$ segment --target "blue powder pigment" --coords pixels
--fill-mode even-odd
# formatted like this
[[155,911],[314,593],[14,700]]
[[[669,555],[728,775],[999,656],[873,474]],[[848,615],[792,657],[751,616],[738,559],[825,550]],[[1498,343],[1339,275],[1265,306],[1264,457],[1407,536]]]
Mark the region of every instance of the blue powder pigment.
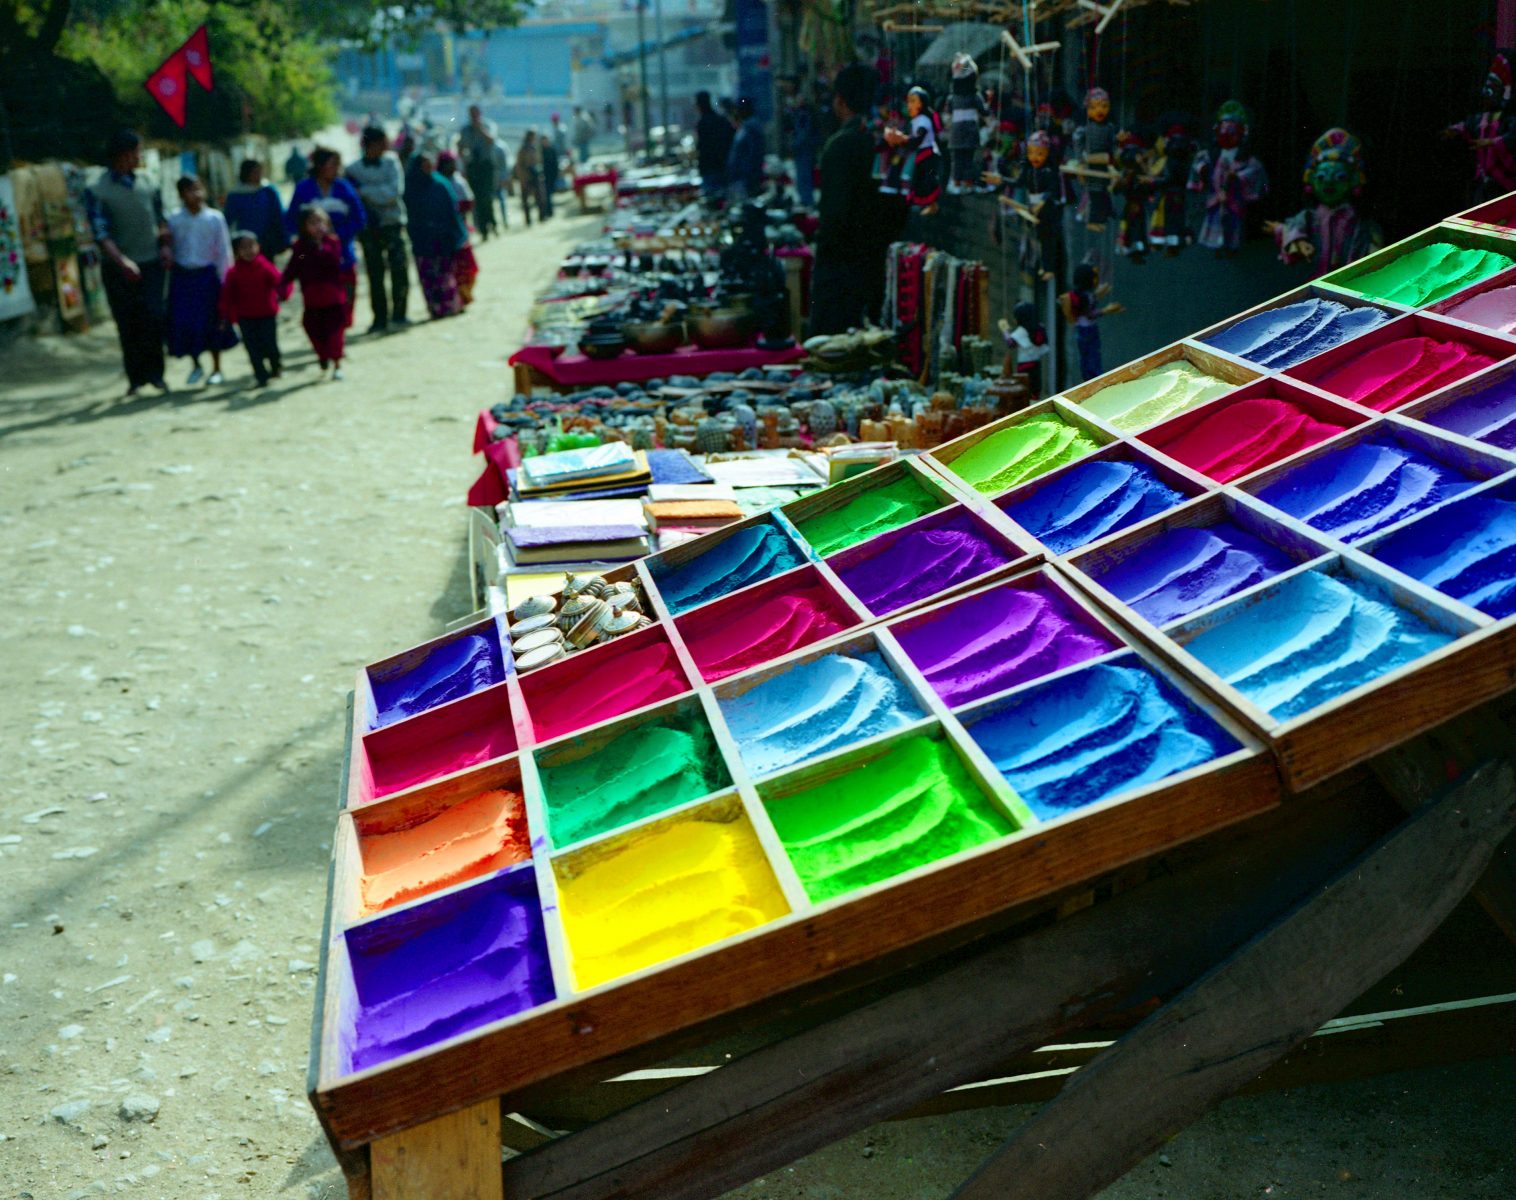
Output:
[[720,707],[751,776],[756,778],[902,726],[926,716],[920,706],[876,651],[850,656],[833,654],[793,667],[737,697],[720,700]]
[[1495,446],[1504,450],[1516,450],[1516,378],[1512,378],[1483,391],[1462,398],[1436,412],[1419,418],[1427,423]]
[[434,648],[417,666],[387,679],[371,681],[377,713],[374,728],[379,728],[473,693],[504,680],[504,670],[500,647],[494,636],[478,632]]
[[1238,749],[1239,743],[1168,684],[1142,667],[1098,663],[1028,689],[1018,702],[969,726],[969,733],[1039,818],[1049,819],[1205,763]]
[[1207,344],[1267,368],[1282,369],[1299,363],[1388,321],[1388,314],[1373,307],[1351,307],[1335,301],[1313,298],[1259,313],[1246,318],[1206,339]]
[[1259,499],[1343,541],[1352,542],[1453,497],[1476,484],[1429,457],[1391,440],[1363,442],[1339,449],[1300,465],[1257,493]]
[[1242,606],[1221,623],[1186,644],[1190,653],[1266,712],[1281,720],[1297,716],[1449,643],[1453,636],[1433,628],[1364,582],[1307,571],[1289,579],[1253,603]]
[[1279,548],[1228,522],[1203,528],[1182,528],[1167,530],[1148,541],[1124,561],[1097,579],[1106,589],[1156,626],[1165,625],[1292,568],[1296,562]]
[[1483,494],[1463,499],[1418,520],[1385,539],[1372,552],[1377,559],[1493,617],[1503,618],[1516,613],[1516,502]]
[[1066,553],[1145,519],[1171,509],[1188,497],[1165,484],[1147,464],[1117,461],[1097,461],[1077,466],[1023,499],[1001,504],[1003,511],[1055,553]]
[[804,558],[791,541],[774,525],[760,523],[739,531],[700,555],[656,578],[658,588],[672,614],[677,614],[803,564]]

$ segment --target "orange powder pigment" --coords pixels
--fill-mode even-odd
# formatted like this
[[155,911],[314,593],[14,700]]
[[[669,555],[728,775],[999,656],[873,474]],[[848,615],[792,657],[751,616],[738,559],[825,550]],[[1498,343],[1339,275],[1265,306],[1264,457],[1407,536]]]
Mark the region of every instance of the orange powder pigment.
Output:
[[529,833],[521,796],[502,789],[487,791],[448,808],[425,821],[403,829],[359,836],[363,866],[360,916],[372,913],[529,859],[530,853]]

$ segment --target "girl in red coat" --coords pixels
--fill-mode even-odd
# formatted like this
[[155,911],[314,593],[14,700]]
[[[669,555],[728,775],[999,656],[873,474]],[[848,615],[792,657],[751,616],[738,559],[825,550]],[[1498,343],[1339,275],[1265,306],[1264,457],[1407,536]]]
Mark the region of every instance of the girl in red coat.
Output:
[[220,317],[224,323],[238,325],[259,387],[266,386],[270,378],[280,376],[283,371],[277,337],[276,322],[281,300],[288,298],[292,287],[282,280],[279,270],[260,251],[257,235],[243,229],[232,236],[234,260],[223,282],[219,300]]
[[347,287],[340,242],[333,231],[329,217],[323,209],[309,206],[301,212],[298,221],[298,236],[281,281],[286,287],[293,281],[300,282],[304,307],[303,325],[315,352],[322,372],[332,365],[334,381],[344,378],[341,368],[347,322]]

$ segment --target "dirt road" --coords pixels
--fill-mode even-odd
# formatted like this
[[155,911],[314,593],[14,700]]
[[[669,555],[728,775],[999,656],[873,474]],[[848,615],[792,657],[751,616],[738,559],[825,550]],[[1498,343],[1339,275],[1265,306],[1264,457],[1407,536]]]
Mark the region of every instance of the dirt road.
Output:
[[[252,391],[241,350],[231,353],[227,386],[125,400],[111,329],[0,349],[0,513],[4,780],[0,795],[0,1197],[336,1197],[346,1194],[302,1093],[346,693],[356,665],[427,637],[466,608],[461,498],[475,468],[469,454],[473,413],[508,392],[504,358],[517,343],[531,295],[590,222],[565,220],[481,246],[479,302],[466,316],[379,339],[355,339],[344,384],[321,384],[295,324],[282,332],[293,368],[281,387]],[[1337,1194],[1367,1198],[1491,1200],[1514,1192],[1507,1138],[1514,1087],[1508,1065],[1491,1064],[1235,1102],[1109,1193],[1112,1200]],[[1007,1111],[885,1126],[741,1190],[744,1197],[943,1196],[1022,1114]]]

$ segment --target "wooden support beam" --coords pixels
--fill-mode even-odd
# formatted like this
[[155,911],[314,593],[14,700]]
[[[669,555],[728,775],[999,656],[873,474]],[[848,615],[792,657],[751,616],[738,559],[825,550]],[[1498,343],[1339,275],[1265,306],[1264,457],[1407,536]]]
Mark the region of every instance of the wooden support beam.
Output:
[[505,1191],[514,1200],[631,1200],[636,1197],[682,1200],[710,1197],[975,1077],[988,1064],[1034,1049],[1069,1027],[1085,1024],[1182,986],[1292,903],[1314,892],[1368,846],[1386,826],[1384,799],[1359,793],[1332,804],[1302,805],[1260,823],[1258,833],[1238,836],[1221,852],[1179,875],[1157,880],[1037,933],[992,945],[933,978],[746,1057],[504,1164]]
[[955,1200],[1085,1200],[1117,1179],[1170,1136],[1246,1085],[1416,949],[1470,890],[1501,840],[1516,827],[1516,775],[1508,762],[1485,766],[1434,804],[1426,806],[1322,892],[1259,936],[1078,1073],[1060,1095],[1029,1121],[955,1193]]
[[500,1169],[501,1151],[500,1103],[492,1098],[377,1140],[370,1147],[371,1195],[374,1200],[503,1200]]

